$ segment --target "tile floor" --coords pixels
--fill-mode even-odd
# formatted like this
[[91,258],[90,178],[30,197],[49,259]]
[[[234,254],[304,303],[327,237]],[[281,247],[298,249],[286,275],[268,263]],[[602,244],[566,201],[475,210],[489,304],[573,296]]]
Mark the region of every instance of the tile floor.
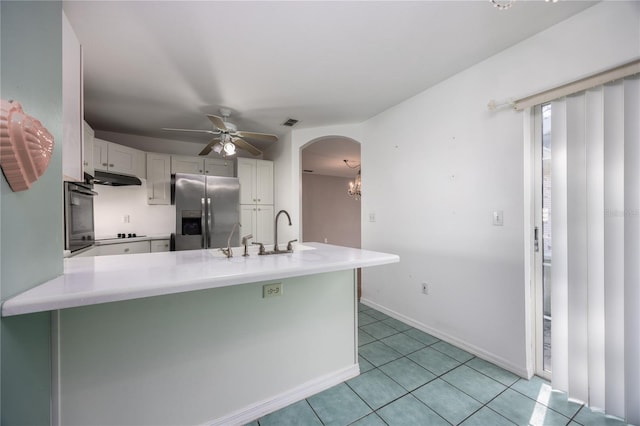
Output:
[[568,401],[565,394],[551,391],[548,383],[536,377],[531,380],[525,380],[469,353],[364,305],[359,304],[359,354],[361,374],[357,377],[259,419],[248,426],[287,425],[463,425],[467,426],[534,425],[568,425],[572,426],[625,425],[620,421],[592,411],[587,407]]

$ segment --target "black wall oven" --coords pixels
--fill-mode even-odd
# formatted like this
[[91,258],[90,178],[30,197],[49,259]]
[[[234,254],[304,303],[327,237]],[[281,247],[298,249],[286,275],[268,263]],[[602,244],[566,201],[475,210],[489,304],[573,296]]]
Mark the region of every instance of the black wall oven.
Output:
[[64,182],[64,189],[65,231],[65,249],[73,252],[94,245],[95,234],[94,231],[94,203],[93,197],[98,194],[88,187],[76,182]]

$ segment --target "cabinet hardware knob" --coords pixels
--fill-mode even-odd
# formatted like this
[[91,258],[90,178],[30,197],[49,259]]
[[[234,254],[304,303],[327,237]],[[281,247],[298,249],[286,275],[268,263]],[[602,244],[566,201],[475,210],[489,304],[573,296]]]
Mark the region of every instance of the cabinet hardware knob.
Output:
[[260,199],[256,200],[259,202],[262,200]]
[[102,166],[107,166],[107,163],[102,163]]
[[114,167],[114,164],[109,164],[109,167]]
[[125,253],[130,251],[130,249],[129,248],[125,248],[124,253],[125,251]]

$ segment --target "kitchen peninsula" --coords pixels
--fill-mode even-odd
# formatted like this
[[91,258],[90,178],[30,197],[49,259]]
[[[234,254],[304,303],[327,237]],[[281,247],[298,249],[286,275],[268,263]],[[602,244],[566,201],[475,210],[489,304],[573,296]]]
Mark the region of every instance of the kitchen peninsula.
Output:
[[[359,374],[357,350],[357,315],[355,269],[399,262],[395,255],[309,242],[288,254],[242,257],[242,249],[235,248],[234,257],[226,258],[217,249],[66,259],[63,275],[6,301],[1,308],[3,317],[53,310],[54,408],[60,424],[242,424]],[[274,298],[267,291],[274,283],[280,290]]]

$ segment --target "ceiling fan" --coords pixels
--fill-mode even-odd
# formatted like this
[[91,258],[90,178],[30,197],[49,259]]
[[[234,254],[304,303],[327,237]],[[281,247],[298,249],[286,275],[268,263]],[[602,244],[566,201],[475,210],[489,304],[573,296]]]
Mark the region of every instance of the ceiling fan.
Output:
[[203,150],[198,154],[202,156],[208,155],[212,150],[226,158],[236,153],[236,149],[242,149],[255,156],[261,155],[263,152],[245,140],[245,138],[263,142],[276,142],[279,138],[275,135],[262,133],[242,131],[238,130],[235,124],[228,121],[231,111],[225,108],[221,108],[220,113],[223,117],[207,114],[207,116],[214,126],[214,130],[185,129],[165,128],[162,130],[204,133],[216,135]]

